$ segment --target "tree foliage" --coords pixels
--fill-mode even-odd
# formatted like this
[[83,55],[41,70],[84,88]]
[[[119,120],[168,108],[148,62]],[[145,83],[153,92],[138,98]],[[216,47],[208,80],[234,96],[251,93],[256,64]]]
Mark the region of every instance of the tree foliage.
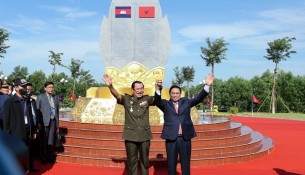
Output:
[[192,67],[188,66],[184,67],[182,67],[182,75],[184,80],[187,84],[187,93],[189,99],[190,97],[190,90],[189,92],[190,87],[190,83],[193,82],[194,78],[195,71],[193,65]]
[[13,71],[8,77],[8,82],[12,82],[15,79],[27,79],[29,74],[28,72],[28,68],[26,67],[22,67],[19,65],[15,67]]
[[5,41],[7,41],[9,36],[9,34],[5,29],[1,28],[0,28],[0,58],[4,58],[3,54],[7,53],[6,52],[6,49],[10,47],[9,46],[5,44]]
[[29,75],[28,80],[28,81],[32,83],[33,87],[33,94],[37,95],[43,92],[44,90],[44,86],[46,78],[47,79],[45,74],[41,69],[40,71],[36,71]]
[[296,51],[292,50],[292,46],[291,42],[296,39],[294,37],[292,38],[285,37],[285,38],[274,40],[273,42],[269,42],[268,44],[269,48],[266,49],[267,53],[266,57],[265,55],[264,57],[269,60],[271,60],[275,63],[278,64],[283,60],[287,60],[285,59],[290,58],[290,54],[296,53]]
[[[223,59],[226,59],[226,51],[228,50],[227,47],[228,43],[225,42],[224,38],[219,38],[217,39],[213,42],[211,42],[209,38],[206,38],[207,46],[208,47],[201,47],[201,55],[202,59],[206,62],[206,66],[211,66],[211,71],[214,75],[214,65],[222,62]],[[214,86],[212,83],[211,92],[211,105],[210,109],[212,110],[212,109],[214,102]]]
[[[271,95],[273,74],[268,69],[260,76],[256,76],[249,80],[244,79],[240,77],[232,77],[225,81],[220,79],[215,79],[213,83],[215,87],[215,98],[214,103],[220,108],[224,108],[237,107],[240,112],[251,112],[251,101],[252,93],[260,100],[260,104],[254,104],[254,110],[255,112],[260,108],[259,112],[271,112]],[[295,76],[290,72],[279,71],[279,74],[277,80],[277,95],[278,97],[276,102],[277,112],[281,113],[290,111],[292,112],[305,113],[305,92],[305,76]],[[203,85],[198,85],[190,89],[191,93],[198,94],[203,87]],[[206,99],[202,102],[206,107]]]
[[295,53],[297,52],[290,49],[292,49],[292,43],[291,45],[292,40],[295,40],[295,38],[290,38],[286,37],[284,38],[275,40],[272,42],[268,43],[269,47],[268,49],[267,47],[267,56],[264,57],[268,59],[268,60],[272,60],[275,64],[274,74],[272,92],[272,113],[275,114],[276,104],[275,105],[276,97],[276,81],[278,69],[278,65],[282,60],[286,60],[286,58],[290,58],[290,54]]
[[[215,64],[221,63],[223,59],[226,59],[226,51],[228,50],[226,46],[228,45],[223,38],[219,38],[217,39],[213,42],[212,43],[208,37],[207,39],[206,37],[207,47],[201,47],[201,56],[204,61],[205,59],[206,65],[207,66],[211,66],[213,69]],[[213,71],[212,72],[213,74]]]
[[174,70],[174,74],[175,78],[176,79],[172,80],[172,84],[177,85],[181,87],[184,82],[183,74],[182,73],[178,66],[177,66],[172,70]]
[[61,61],[62,61],[61,59],[61,55],[62,57],[63,53],[56,53],[53,51],[48,51],[52,54],[48,56],[50,57],[49,62],[53,67],[52,68],[52,78],[54,82],[54,79],[53,78],[56,72],[56,65],[61,66],[62,66]]
[[195,70],[193,66],[188,66],[182,67],[180,70],[178,66],[177,66],[174,68],[175,78],[171,83],[177,85],[181,87],[185,81],[187,84],[187,95],[190,99],[190,91],[189,93],[190,86],[190,82],[193,82],[195,73]]

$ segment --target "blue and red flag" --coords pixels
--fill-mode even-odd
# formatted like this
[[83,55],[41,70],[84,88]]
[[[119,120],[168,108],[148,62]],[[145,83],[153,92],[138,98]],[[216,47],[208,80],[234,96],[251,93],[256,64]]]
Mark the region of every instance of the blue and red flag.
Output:
[[119,6],[115,7],[115,18],[131,18],[131,7],[129,6]]

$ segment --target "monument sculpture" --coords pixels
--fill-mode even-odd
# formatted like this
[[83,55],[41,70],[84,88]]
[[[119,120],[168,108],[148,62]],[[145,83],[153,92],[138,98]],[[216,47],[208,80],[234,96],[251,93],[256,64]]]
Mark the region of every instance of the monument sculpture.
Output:
[[[130,86],[133,81],[138,80],[142,81],[145,86],[145,94],[154,95],[154,84],[156,79],[164,79],[164,70],[169,54],[171,42],[171,36],[169,24],[166,16],[162,16],[161,8],[158,0],[113,0],[109,9],[109,16],[104,16],[101,27],[100,36],[100,45],[101,55],[105,64],[105,72],[111,76],[113,80],[113,84],[121,94],[130,93]],[[92,87],[87,92],[87,96],[80,99],[72,111],[72,115],[76,121],[91,123],[100,123],[119,124],[124,122],[124,111],[122,106],[117,104],[107,87]],[[150,107],[151,124],[162,124],[164,114],[155,107]],[[194,116],[199,116],[195,111]],[[168,95],[164,92],[164,96]]]
[[[156,79],[164,79],[164,69],[169,53],[171,42],[171,35],[167,17],[163,17],[158,0],[112,0],[108,16],[103,17],[100,33],[100,52],[105,64],[105,72],[111,76],[116,90],[121,94],[127,93],[131,94],[131,83],[136,80],[142,81],[145,85],[144,94],[154,95],[154,84]],[[72,121],[60,121],[60,129],[64,136],[65,140],[63,152],[57,154],[57,160],[61,162],[110,167],[125,167],[126,151],[122,134],[125,113],[123,106],[117,104],[108,87],[93,87],[87,90],[87,95],[79,99],[71,112]],[[196,109],[192,108],[191,114],[197,136],[192,146],[191,167],[195,167],[242,162],[259,158],[271,153],[274,143],[272,139],[226,117],[213,117],[204,115],[200,118]],[[166,154],[164,141],[160,137],[163,121],[163,114],[157,107],[151,106],[149,110],[151,128],[153,135],[149,156],[150,165],[157,169],[166,161]],[[169,100],[168,89],[164,88],[162,98]]]

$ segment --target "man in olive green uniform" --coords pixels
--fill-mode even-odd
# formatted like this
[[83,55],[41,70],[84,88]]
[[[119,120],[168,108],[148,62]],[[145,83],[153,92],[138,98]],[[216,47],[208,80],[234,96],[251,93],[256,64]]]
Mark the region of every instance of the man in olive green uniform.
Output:
[[125,144],[127,155],[127,163],[128,175],[138,175],[138,154],[140,154],[141,175],[149,175],[149,158],[150,140],[152,139],[152,135],[149,123],[149,106],[154,105],[154,101],[152,96],[143,95],[144,91],[144,84],[139,81],[134,81],[131,86],[132,90],[132,95],[127,94],[123,95],[119,94],[116,90],[112,85],[112,80],[109,75],[105,74],[103,77],[104,82],[109,88],[113,96],[117,99],[117,103],[123,105],[125,110],[125,121],[123,135],[123,139],[125,140]]

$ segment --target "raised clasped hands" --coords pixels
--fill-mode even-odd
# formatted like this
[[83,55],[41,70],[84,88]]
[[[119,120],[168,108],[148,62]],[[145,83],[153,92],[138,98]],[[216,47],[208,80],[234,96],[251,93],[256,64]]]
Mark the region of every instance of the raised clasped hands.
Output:
[[162,90],[163,86],[162,84],[162,80],[161,79],[157,79],[155,85],[155,89],[158,90]]

